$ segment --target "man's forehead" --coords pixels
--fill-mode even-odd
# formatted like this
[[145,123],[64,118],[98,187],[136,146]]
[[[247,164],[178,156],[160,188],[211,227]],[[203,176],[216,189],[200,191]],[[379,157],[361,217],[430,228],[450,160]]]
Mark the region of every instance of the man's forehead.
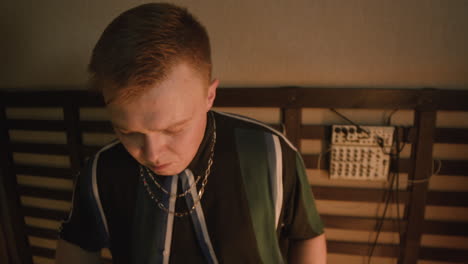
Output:
[[[172,129],[182,126],[186,124],[190,121],[192,120],[191,116],[190,118],[188,118],[180,120],[171,120],[171,122],[160,128],[156,129],[147,129],[154,131]],[[112,124],[115,128],[126,131],[131,131],[135,129],[135,128],[128,124],[124,122],[119,121],[115,122],[116,121],[111,121]]]
[[147,80],[142,84],[135,83],[131,81],[125,86],[118,86],[115,82],[109,81],[102,82],[102,94],[106,105],[115,103],[120,104],[124,104],[130,102],[143,96],[149,92],[156,93],[163,87],[175,85],[183,80],[187,82],[184,86],[193,91],[198,89],[205,94],[207,91],[210,83],[210,79],[202,70],[185,60],[181,60],[170,67],[167,75],[162,78],[158,79]]

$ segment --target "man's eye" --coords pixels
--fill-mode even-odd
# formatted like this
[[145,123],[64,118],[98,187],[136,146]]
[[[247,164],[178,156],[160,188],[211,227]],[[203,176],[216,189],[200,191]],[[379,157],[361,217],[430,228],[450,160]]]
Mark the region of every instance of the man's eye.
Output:
[[135,132],[130,132],[118,131],[119,133],[120,134],[124,136],[132,136],[136,134]]
[[182,126],[181,128],[171,129],[166,132],[169,134],[175,135],[181,133],[184,129]]

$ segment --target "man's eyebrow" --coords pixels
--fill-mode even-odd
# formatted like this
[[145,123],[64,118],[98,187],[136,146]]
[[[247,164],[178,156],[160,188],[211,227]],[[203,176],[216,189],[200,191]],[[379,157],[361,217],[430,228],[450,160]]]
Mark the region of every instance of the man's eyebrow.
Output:
[[191,116],[190,118],[187,118],[177,122],[173,124],[172,124],[165,129],[165,130],[174,128],[182,125],[186,123],[191,120]]
[[114,127],[116,129],[120,130],[127,131],[127,129],[117,124],[111,122],[113,128]]

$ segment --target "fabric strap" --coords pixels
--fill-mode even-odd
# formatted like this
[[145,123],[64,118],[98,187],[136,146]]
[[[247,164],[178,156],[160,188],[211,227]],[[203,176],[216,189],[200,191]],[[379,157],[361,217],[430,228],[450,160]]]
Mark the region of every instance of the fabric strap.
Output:
[[[134,216],[134,229],[132,241],[136,241],[131,245],[133,246],[132,263],[168,264],[170,259],[171,246],[173,230],[174,214],[168,214],[159,208],[155,208],[155,204],[144,188],[143,184],[140,184],[138,193],[137,202],[138,208]],[[174,175],[167,178],[162,185],[171,195],[165,195],[160,198],[163,205],[171,211],[175,211],[175,206],[179,175]],[[150,250],[145,250],[145,248],[150,248]],[[151,210],[145,209],[150,207]]]
[[259,253],[263,263],[283,263],[284,261],[280,250],[276,231],[278,222],[280,205],[277,205],[279,196],[282,200],[282,190],[277,189],[283,185],[278,179],[282,179],[282,171],[276,170],[283,167],[275,164],[282,161],[276,153],[279,141],[276,141],[271,133],[247,129],[237,129],[235,132],[237,146],[242,177],[246,193]]
[[[187,208],[190,210],[194,205],[194,203],[198,203],[197,204],[194,210],[191,214],[191,218],[193,223],[197,238],[198,242],[207,261],[207,263],[213,264],[217,264],[218,262],[209,236],[207,227],[202,207],[198,193],[196,192],[196,188],[191,188],[185,197],[186,198]],[[188,169],[179,175],[181,176],[182,189],[186,190],[194,184],[194,176],[192,172]]]

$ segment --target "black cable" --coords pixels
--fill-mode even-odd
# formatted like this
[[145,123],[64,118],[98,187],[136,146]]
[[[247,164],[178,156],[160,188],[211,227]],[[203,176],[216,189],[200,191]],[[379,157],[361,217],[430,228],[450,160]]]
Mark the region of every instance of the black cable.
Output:
[[368,135],[370,134],[369,131],[368,131],[364,129],[358,124],[354,122],[333,108],[330,108],[331,112],[332,111],[348,122],[353,125],[357,128],[357,132],[364,132]]
[[386,122],[386,125],[389,126],[391,125],[391,120],[392,116],[400,109],[396,108],[398,109],[393,109],[391,113],[390,111],[389,117],[388,115]]
[[388,209],[392,195],[391,194],[391,190],[393,189],[393,185],[395,181],[395,174],[390,174],[392,175],[389,188],[387,188],[384,194],[384,201],[385,203],[384,210],[376,225],[376,233],[377,231],[376,237],[370,249],[369,254],[369,258],[368,263],[370,263],[374,251],[383,226],[384,220],[385,222],[386,213]]
[[[369,259],[368,263],[370,263],[372,256],[382,229],[384,221],[385,221],[386,213],[391,200],[393,187],[395,180],[395,176],[394,174],[390,174],[390,182],[389,187],[385,190],[383,198],[383,202],[385,203],[383,212],[381,216],[378,220],[376,224],[375,231],[376,229],[376,237],[369,251]],[[392,146],[394,145],[393,143]]]
[[396,178],[396,185],[394,191],[394,197],[395,195],[394,203],[396,203],[397,211],[397,225],[399,241],[399,246],[401,243],[402,238],[401,223],[400,209],[399,200],[399,190],[400,192],[399,184],[400,186],[399,179],[399,170],[400,154],[401,152],[404,148],[406,144],[405,140],[403,143],[404,143],[402,147],[400,149],[400,144],[399,127],[395,127],[395,131],[394,135],[396,148],[395,153],[392,160],[393,160],[394,164],[393,172],[391,173],[394,173]]
[[[398,229],[400,244],[401,242],[401,221],[399,205],[399,166],[398,166],[401,150],[402,152],[406,144],[405,140],[400,148],[400,144],[398,131],[398,127],[395,127],[395,131],[393,135],[392,142],[389,153],[385,149],[384,139],[381,137],[377,137],[377,143],[381,148],[383,153],[390,156],[390,161],[395,163],[394,167],[394,171],[390,171],[390,183],[388,188],[386,188],[383,196],[384,208],[381,217],[377,220],[375,228],[376,232],[376,237],[369,250],[369,256],[368,263],[370,263],[373,254],[383,227],[390,201],[396,202],[397,212]],[[358,124],[354,122],[333,108],[329,109],[351,124],[355,126],[358,132],[365,132],[368,139],[370,136],[370,132],[364,129]],[[391,123],[391,118],[399,109],[394,109],[387,118],[386,123],[389,127]],[[365,138],[359,138],[358,141]]]
[[399,244],[400,246],[402,237],[401,226],[401,222],[399,202],[399,168],[400,154],[403,150],[406,145],[405,140],[400,148],[400,143],[398,129],[396,126],[392,141],[392,145],[390,155],[391,160],[394,164],[394,171],[390,171],[390,185],[386,190],[384,194],[383,200],[385,203],[384,211],[376,224],[375,230],[377,231],[376,237],[369,251],[369,259],[368,263],[370,263],[371,259],[384,223],[387,210],[390,203],[390,198],[393,198],[393,201],[396,202],[397,212],[397,219],[399,239]]

